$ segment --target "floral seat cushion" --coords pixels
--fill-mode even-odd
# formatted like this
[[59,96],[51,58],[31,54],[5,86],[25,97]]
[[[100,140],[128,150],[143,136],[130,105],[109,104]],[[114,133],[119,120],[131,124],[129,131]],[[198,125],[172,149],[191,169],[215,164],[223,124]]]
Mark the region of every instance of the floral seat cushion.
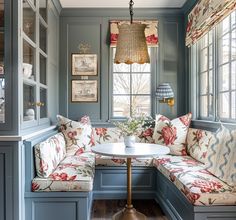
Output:
[[154,159],[153,163],[163,175],[165,175],[186,197],[193,205],[197,205],[201,206],[208,205],[236,205],[236,192],[233,191],[233,188],[226,184],[204,169],[204,165],[201,163],[188,156],[177,156],[165,155]]
[[93,187],[93,183],[95,168],[95,154],[88,152],[80,154],[79,156],[73,155],[75,156],[67,156],[58,166],[54,172],[50,174],[48,178],[39,178],[37,177],[33,179],[32,184],[32,191],[91,191]]
[[[126,166],[126,159],[124,158],[119,158],[107,156],[100,155],[96,155],[96,166]],[[153,165],[152,160],[153,162],[153,158],[134,158],[131,160],[132,166],[141,166],[152,167]]]

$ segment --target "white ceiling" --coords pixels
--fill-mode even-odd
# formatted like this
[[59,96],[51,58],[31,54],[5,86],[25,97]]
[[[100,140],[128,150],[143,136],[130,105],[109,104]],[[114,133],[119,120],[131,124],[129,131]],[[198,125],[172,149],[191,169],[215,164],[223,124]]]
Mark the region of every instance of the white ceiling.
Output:
[[[128,8],[129,4],[129,0],[60,0],[61,4],[63,8]],[[187,0],[133,0],[134,2],[134,8],[181,8]]]

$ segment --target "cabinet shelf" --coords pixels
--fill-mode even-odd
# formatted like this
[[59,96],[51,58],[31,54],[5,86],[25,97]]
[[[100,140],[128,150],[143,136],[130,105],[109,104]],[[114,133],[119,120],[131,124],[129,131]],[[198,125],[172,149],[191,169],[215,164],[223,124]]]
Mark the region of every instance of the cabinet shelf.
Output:
[[24,77],[23,78],[23,83],[29,85],[34,86],[38,83],[32,79],[31,79]]

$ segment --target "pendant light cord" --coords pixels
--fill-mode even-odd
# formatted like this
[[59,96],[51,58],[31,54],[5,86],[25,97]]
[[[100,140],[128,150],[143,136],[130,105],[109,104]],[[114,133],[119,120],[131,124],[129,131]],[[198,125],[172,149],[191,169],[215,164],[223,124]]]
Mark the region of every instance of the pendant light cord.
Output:
[[133,14],[134,16],[133,8],[134,2],[131,0],[130,0],[129,4],[130,16],[131,21],[130,19],[131,25],[133,22]]

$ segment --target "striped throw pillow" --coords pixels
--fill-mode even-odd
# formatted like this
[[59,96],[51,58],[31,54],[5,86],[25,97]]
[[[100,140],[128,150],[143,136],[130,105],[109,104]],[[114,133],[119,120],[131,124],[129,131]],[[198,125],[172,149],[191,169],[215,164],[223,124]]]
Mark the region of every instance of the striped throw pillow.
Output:
[[221,127],[213,137],[210,144],[208,148],[206,165],[206,169],[214,175],[220,179],[236,189],[236,130],[231,131],[223,126],[221,126]]

